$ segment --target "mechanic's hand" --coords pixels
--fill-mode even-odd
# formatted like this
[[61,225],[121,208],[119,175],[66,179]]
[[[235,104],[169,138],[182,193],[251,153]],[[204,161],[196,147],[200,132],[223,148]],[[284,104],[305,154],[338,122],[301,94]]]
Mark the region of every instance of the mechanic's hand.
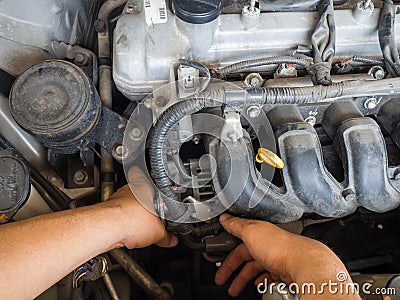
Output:
[[[348,278],[342,283],[347,284],[352,282],[350,277],[340,259],[327,247],[318,241],[290,233],[272,224],[266,222],[242,219],[225,214],[220,217],[221,224],[228,232],[240,238],[244,242],[230,253],[217,272],[215,279],[216,285],[223,285],[235,271],[244,263],[244,267],[233,281],[228,291],[231,296],[238,296],[250,280],[263,273],[256,281],[256,285],[266,279],[270,283],[276,281],[284,282],[288,284],[293,283],[301,284],[306,283],[313,283],[317,286],[330,280],[338,283],[337,274],[344,271]],[[361,299],[356,295],[347,296],[341,295],[329,295],[329,299]],[[322,295],[315,295],[300,297],[304,299],[327,299],[327,293]]]
[[[163,224],[156,214],[151,212],[142,206],[132,193],[127,184],[113,195],[108,203],[111,205],[119,205],[121,209],[121,218],[123,235],[121,243],[116,246],[119,247],[125,246],[128,248],[143,248],[155,244],[161,247],[173,247],[177,245],[178,241],[177,237],[167,232]],[[148,201],[152,202],[154,193],[153,189],[142,171],[136,168],[132,168],[128,175],[131,187],[135,190],[135,194],[141,197],[146,197]]]

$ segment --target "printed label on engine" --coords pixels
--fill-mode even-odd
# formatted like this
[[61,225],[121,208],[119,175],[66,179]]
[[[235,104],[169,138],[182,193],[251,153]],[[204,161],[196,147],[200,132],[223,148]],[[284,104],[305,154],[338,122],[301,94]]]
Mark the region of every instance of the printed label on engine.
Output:
[[146,23],[150,26],[154,26],[155,24],[159,24],[166,23],[167,21],[167,12],[166,1],[164,0],[144,0],[145,13],[146,19]]
[[10,166],[9,173],[0,175],[0,192],[2,196],[6,197],[10,204],[16,204],[18,195],[18,167],[16,163],[11,163]]

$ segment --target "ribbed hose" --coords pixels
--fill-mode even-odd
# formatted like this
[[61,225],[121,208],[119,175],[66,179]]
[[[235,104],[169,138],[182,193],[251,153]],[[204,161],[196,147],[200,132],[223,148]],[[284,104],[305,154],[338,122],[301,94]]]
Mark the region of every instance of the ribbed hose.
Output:
[[375,65],[384,66],[384,61],[382,58],[370,56],[353,56],[350,60],[357,63],[361,63],[369,65]]
[[290,64],[298,65],[307,68],[311,65],[311,61],[305,59],[299,58],[292,56],[278,56],[274,57],[270,57],[248,60],[244,61],[233,64],[222,68],[217,70],[217,74],[223,78],[225,78],[228,74],[237,72],[252,68],[269,65]]
[[176,221],[179,223],[184,223],[188,221],[189,217],[186,213],[186,208],[179,200],[177,194],[173,191],[171,187],[173,183],[166,172],[164,163],[167,159],[165,148],[165,145],[168,133],[176,123],[180,121],[184,117],[195,113],[211,105],[208,101],[213,100],[222,102],[223,98],[222,90],[217,90],[202,94],[196,97],[190,98],[178,103],[166,110],[160,118],[153,130],[149,148],[149,152],[152,176],[155,183],[162,195],[161,195],[168,209],[167,214],[168,219]]
[[307,87],[287,88],[283,87],[277,88],[262,88],[263,95],[263,99],[265,104],[294,104],[313,103],[318,102],[324,99],[336,98],[343,96],[345,91],[349,88],[354,88],[354,83],[338,82],[340,83],[335,83],[329,86],[324,86],[320,85]]
[[259,96],[261,95],[263,104],[291,104],[314,103],[329,99],[333,99],[343,97],[357,97],[375,95],[399,94],[400,92],[398,88],[400,81],[398,78],[394,78],[375,81],[360,80],[335,83],[329,86],[318,86],[289,88],[260,88],[248,89],[248,93],[254,97],[254,95]]

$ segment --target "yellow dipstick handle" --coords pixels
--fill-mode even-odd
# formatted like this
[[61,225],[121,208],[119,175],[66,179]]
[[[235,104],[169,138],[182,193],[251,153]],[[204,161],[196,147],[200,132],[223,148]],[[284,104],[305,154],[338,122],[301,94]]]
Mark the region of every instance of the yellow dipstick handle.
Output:
[[270,165],[276,168],[283,169],[284,167],[284,163],[280,157],[273,152],[269,150],[264,148],[260,148],[258,151],[258,153],[255,158],[258,163],[265,163]]

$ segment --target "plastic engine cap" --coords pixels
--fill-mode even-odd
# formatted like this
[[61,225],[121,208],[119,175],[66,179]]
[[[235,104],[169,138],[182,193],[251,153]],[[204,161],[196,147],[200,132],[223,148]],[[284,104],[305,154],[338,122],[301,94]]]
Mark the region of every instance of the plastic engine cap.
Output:
[[194,24],[203,24],[208,23],[218,18],[221,13],[222,4],[220,0],[173,0],[173,9],[176,16],[182,20],[189,23]]
[[11,150],[0,150],[0,224],[5,223],[11,219],[20,208],[24,205],[28,198],[30,193],[30,177],[28,168],[23,161],[16,157],[15,153]]

